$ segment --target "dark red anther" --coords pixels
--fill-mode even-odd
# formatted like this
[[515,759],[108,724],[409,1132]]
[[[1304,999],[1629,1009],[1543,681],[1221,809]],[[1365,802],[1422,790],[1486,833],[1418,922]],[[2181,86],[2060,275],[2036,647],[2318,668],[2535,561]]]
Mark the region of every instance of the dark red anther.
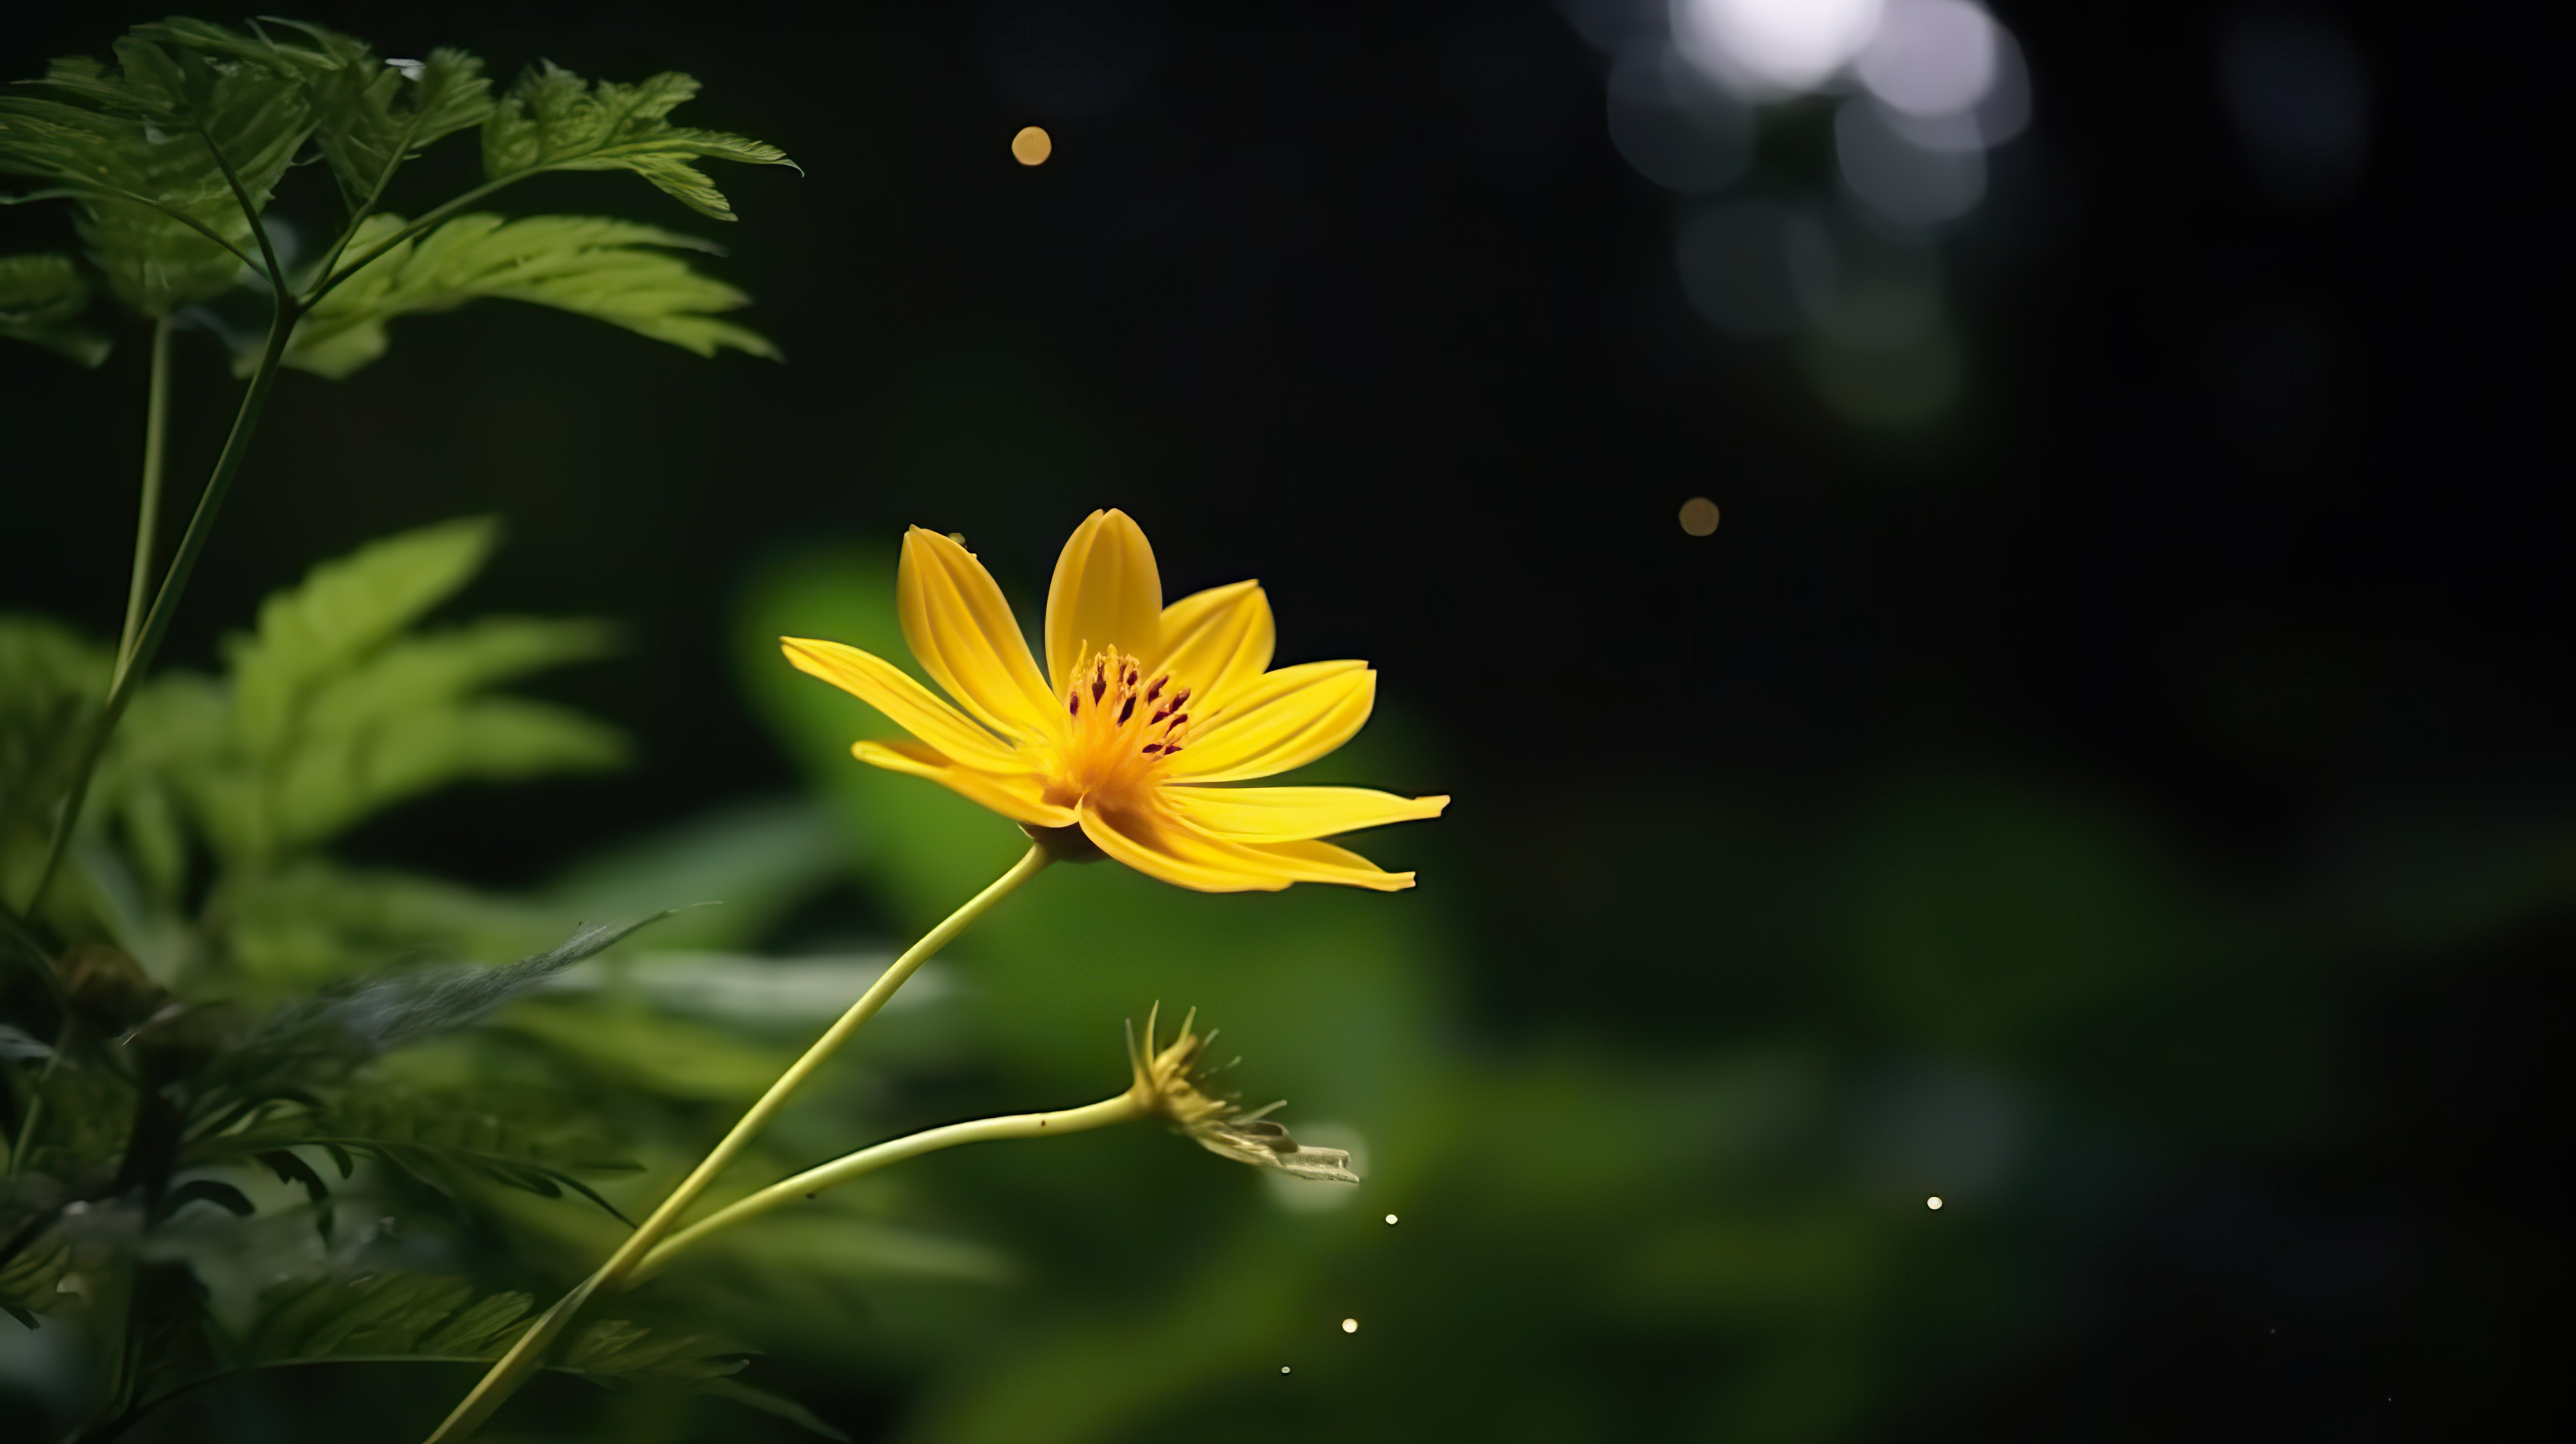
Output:
[[1160,723],[1169,716],[1178,704],[1175,702],[1166,704],[1155,712],[1149,718],[1149,726]]
[[1100,701],[1106,690],[1106,681],[1096,672],[1091,691],[1092,700],[1096,702]]
[[1068,710],[1071,715],[1078,716],[1079,712],[1080,695],[1078,690],[1068,695]]
[[1165,750],[1162,744],[1150,743],[1144,745],[1140,750],[1147,755],[1151,755]]
[[1169,680],[1168,675],[1156,677],[1145,691],[1145,700],[1150,705],[1156,700]]
[[1136,704],[1136,698],[1131,694],[1124,699],[1117,718],[1117,725],[1124,726],[1131,716]]

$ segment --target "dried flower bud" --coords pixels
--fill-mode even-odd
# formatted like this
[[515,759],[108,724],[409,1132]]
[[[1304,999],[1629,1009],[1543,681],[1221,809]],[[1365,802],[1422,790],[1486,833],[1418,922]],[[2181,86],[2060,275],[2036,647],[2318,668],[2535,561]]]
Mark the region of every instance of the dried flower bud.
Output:
[[1186,1017],[1177,1037],[1167,1046],[1156,1047],[1158,1004],[1140,1041],[1130,1027],[1129,1044],[1134,1081],[1130,1092],[1145,1111],[1164,1118],[1210,1151],[1246,1164],[1275,1167],[1299,1178],[1355,1184],[1360,1181],[1344,1151],[1300,1145],[1284,1126],[1263,1116],[1283,1105],[1279,1101],[1248,1113],[1239,1110],[1232,1095],[1215,1098],[1202,1090],[1204,1053],[1215,1033],[1201,1037],[1194,1032],[1195,1010]]

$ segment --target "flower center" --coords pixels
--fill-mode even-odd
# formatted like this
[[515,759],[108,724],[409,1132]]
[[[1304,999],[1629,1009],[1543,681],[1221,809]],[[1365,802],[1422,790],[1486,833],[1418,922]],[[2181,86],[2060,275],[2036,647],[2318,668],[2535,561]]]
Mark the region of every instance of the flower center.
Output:
[[1147,674],[1137,660],[1108,647],[1079,667],[1065,693],[1066,722],[1047,770],[1047,800],[1067,807],[1086,800],[1111,811],[1141,803],[1163,762],[1182,749],[1186,741],[1192,688],[1176,683],[1169,673]]

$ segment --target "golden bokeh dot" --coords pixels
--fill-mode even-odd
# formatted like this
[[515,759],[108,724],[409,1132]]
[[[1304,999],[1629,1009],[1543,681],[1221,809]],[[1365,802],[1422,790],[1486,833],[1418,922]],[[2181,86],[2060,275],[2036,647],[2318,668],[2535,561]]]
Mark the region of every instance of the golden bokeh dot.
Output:
[[1940,1210],[1943,1206],[1943,1199],[1938,1195],[1927,1197],[1926,1204],[1927,1208],[1934,1211]]
[[1349,1334],[1356,1333],[1359,1327],[1358,1321],[1354,1318],[1346,1318],[1340,1322],[1343,1333]]
[[1033,167],[1044,163],[1052,153],[1052,139],[1045,130],[1036,126],[1027,126],[1018,131],[1011,140],[1010,148],[1013,156],[1023,166]]
[[1711,535],[1719,526],[1720,510],[1714,502],[1704,497],[1692,497],[1679,508],[1679,523],[1687,534],[1696,537]]

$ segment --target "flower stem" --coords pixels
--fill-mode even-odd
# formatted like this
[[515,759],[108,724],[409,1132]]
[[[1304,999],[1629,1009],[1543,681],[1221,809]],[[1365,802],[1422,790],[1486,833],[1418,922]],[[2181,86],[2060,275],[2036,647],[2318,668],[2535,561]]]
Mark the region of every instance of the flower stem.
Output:
[[953,1146],[991,1140],[1056,1136],[1111,1125],[1142,1116],[1148,1110],[1132,1089],[1109,1099],[1073,1109],[985,1118],[941,1126],[872,1146],[796,1175],[750,1195],[661,1241],[637,1264],[625,1282],[631,1288],[660,1273],[677,1254],[709,1236],[894,1163]]
[[851,1007],[762,1096],[605,1263],[529,1327],[430,1437],[427,1444],[455,1444],[468,1438],[542,1364],[546,1350],[593,1294],[619,1286],[674,1226],[678,1218],[783,1106],[791,1094],[883,1006],[910,975],[973,921],[1044,868],[1051,858],[1043,847],[1033,847],[1016,865],[937,925],[896,959]]

